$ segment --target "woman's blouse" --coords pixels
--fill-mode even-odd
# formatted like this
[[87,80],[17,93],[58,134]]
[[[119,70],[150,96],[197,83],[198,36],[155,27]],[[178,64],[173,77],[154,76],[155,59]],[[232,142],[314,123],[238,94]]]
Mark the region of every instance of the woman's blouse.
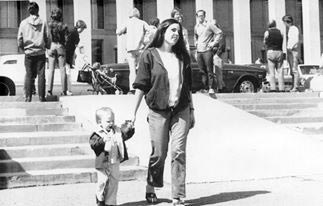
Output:
[[168,103],[170,107],[173,107],[177,105],[180,94],[182,84],[181,80],[182,78],[180,65],[179,61],[174,53],[170,52],[164,52],[159,49],[157,49],[166,70],[167,70],[169,83],[169,99]]
[[[151,109],[159,111],[165,111],[170,109],[169,102],[170,90],[170,83],[168,77],[168,73],[160,56],[156,48],[147,48],[143,53],[139,61],[139,64],[135,82],[133,84],[133,88],[142,90],[145,94],[145,99],[148,106]],[[191,97],[190,93],[192,82],[192,75],[189,58],[185,59],[182,61],[177,60],[179,64],[184,66],[179,66],[181,69],[182,85],[179,97],[178,102],[173,111],[175,112],[184,109],[189,105],[191,101]],[[172,64],[172,68],[174,68]]]

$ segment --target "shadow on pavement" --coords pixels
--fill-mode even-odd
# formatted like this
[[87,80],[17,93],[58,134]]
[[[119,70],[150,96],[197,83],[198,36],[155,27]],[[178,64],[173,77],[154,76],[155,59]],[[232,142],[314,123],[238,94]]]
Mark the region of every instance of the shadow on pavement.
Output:
[[[271,193],[268,191],[241,191],[239,192],[234,192],[222,193],[214,195],[188,200],[186,201],[189,206],[200,206],[214,204],[236,200],[241,199],[248,198],[257,195]],[[144,201],[131,202],[122,204],[119,206],[139,206],[150,205],[152,204],[147,204],[147,202],[143,200]],[[171,203],[171,199],[159,199],[158,202],[161,203]]]
[[261,194],[266,194],[271,192],[268,191],[242,191],[238,192],[234,192],[222,193],[214,195],[203,197],[195,199],[187,200],[188,204],[191,206],[200,206],[225,202],[241,199],[247,198],[250,197]]

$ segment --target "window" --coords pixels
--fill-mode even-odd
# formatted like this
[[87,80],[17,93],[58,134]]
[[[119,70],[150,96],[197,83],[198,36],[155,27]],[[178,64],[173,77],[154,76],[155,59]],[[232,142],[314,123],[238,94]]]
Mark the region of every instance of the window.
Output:
[[95,29],[105,29],[105,24],[104,26],[105,20],[105,4],[104,0],[92,0],[92,27]]
[[234,47],[233,26],[233,5],[232,0],[213,0],[213,15],[220,27],[223,31],[225,35],[226,43],[226,54],[222,55],[225,62],[230,62],[228,61],[234,62]]
[[101,39],[92,39],[92,62],[98,62],[102,64],[103,48],[103,40]]
[[17,64],[17,60],[8,60],[3,63],[5,64]]
[[103,0],[97,0],[97,18],[98,16],[97,24],[97,28],[100,29],[104,29],[104,18],[105,20],[104,16],[105,18],[104,11],[104,7]]
[[27,9],[28,1],[0,1],[0,28],[18,28],[19,25],[22,20],[28,16],[27,11]]
[[268,18],[268,0],[262,1],[264,0],[251,0],[250,3],[250,12],[251,40],[252,58],[252,62],[255,62],[257,58],[266,59],[264,55],[263,35],[267,28]]

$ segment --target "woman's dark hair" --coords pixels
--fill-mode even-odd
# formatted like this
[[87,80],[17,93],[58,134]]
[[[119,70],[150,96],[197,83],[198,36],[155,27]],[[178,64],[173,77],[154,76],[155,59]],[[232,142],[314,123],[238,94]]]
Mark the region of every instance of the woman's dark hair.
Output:
[[54,8],[51,12],[51,19],[55,21],[62,21],[63,18],[62,14],[62,10],[58,8]]
[[76,23],[76,27],[75,25],[76,28],[81,28],[86,29],[87,27],[86,23],[82,20],[78,20]]
[[39,11],[39,7],[37,3],[35,2],[30,2],[28,6],[28,12],[32,15],[38,15]]
[[189,60],[190,58],[187,50],[185,44],[183,36],[182,27],[180,23],[176,20],[172,18],[171,18],[163,21],[159,26],[156,32],[152,41],[148,46],[147,48],[149,48],[153,47],[157,48],[161,47],[164,41],[164,36],[167,29],[170,25],[174,24],[178,24],[180,28],[179,33],[179,38],[176,44],[172,46],[172,52],[174,52],[177,58],[183,61],[185,58],[185,60]]

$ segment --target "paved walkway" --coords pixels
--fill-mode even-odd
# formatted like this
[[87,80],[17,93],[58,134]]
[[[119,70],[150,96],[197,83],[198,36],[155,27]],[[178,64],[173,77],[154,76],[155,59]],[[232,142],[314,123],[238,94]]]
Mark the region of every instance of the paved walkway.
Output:
[[[187,201],[193,206],[213,205],[222,206],[323,206],[323,175],[320,176],[292,177],[273,179],[242,181],[237,181],[210,183],[187,184]],[[95,184],[75,184],[71,185],[64,185],[40,187],[0,190],[0,206],[6,206],[88,206],[95,205],[94,196]],[[126,181],[120,183],[118,198],[119,205],[124,206],[136,206],[147,205],[144,200],[144,194],[145,182],[141,181]],[[170,205],[170,186],[166,185],[164,188],[157,190],[157,194],[161,201],[157,206]]]

